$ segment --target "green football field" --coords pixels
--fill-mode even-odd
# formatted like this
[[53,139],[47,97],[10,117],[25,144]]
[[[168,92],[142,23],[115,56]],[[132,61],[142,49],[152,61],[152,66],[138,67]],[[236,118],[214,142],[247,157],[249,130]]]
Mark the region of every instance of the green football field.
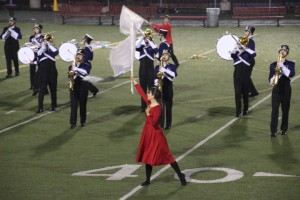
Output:
[[[141,163],[135,163],[135,158],[144,121],[144,116],[140,111],[140,99],[137,93],[131,94],[130,89],[129,72],[112,81],[95,83],[100,90],[96,97],[89,96],[87,108],[88,112],[86,127],[82,128],[69,129],[69,117],[70,113],[67,71],[69,64],[57,57],[58,81],[58,109],[55,113],[46,111],[37,115],[37,100],[29,89],[29,67],[20,63],[20,76],[5,80],[6,67],[3,49],[4,41],[0,43],[0,200],[7,200],[99,200],[129,199],[144,200],[220,199],[229,200],[300,200],[300,102],[300,82],[298,64],[300,53],[300,26],[257,26],[255,35],[257,57],[252,76],[253,81],[260,94],[254,98],[250,98],[250,115],[240,118],[235,118],[235,108],[233,84],[233,62],[222,60],[216,53],[215,48],[217,41],[226,31],[241,36],[244,32],[243,28],[231,27],[208,28],[196,27],[173,27],[173,36],[175,53],[180,62],[178,76],[174,81],[173,128],[165,132],[171,151],[190,181],[186,186],[181,186],[179,181],[174,178],[174,171],[169,165],[154,167],[152,183],[147,187],[138,187],[145,180],[145,166]],[[271,110],[270,94],[272,89],[268,84],[269,64],[277,60],[277,52],[281,44],[288,44],[290,48],[289,59],[296,62],[296,74],[292,82],[292,95],[288,135],[271,138],[269,129]],[[118,26],[68,25],[43,24],[44,28],[43,33],[51,32],[57,47],[71,39],[81,40],[87,32],[97,41],[120,42],[128,36],[120,34]],[[92,76],[107,77],[114,75],[109,63],[110,48],[95,49]],[[33,23],[18,23],[23,35],[20,45],[24,44],[32,33]],[[44,109],[50,108],[50,95],[44,99]],[[139,63],[135,60],[133,73],[137,76]],[[201,59],[189,59],[193,54],[202,54]],[[0,23],[3,28],[8,23]],[[155,37],[156,44],[159,39]]]

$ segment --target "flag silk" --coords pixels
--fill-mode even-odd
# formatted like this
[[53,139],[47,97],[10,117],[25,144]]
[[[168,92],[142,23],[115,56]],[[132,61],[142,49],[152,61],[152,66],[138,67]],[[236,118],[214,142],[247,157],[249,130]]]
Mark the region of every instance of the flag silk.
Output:
[[135,52],[135,43],[137,31],[137,29],[140,29],[142,25],[145,20],[141,17],[129,9],[125,6],[123,6],[122,9],[120,17],[120,32],[126,35],[130,35],[127,38],[111,49],[110,54],[110,63],[113,70],[114,74],[115,77],[127,72],[131,70],[132,72],[133,63]]
[[144,21],[146,21],[146,20],[126,7],[127,6],[123,6],[122,9],[120,17],[120,32],[126,35],[132,34],[131,33],[131,24],[133,24],[134,29],[135,27],[135,31],[138,29],[140,29]]

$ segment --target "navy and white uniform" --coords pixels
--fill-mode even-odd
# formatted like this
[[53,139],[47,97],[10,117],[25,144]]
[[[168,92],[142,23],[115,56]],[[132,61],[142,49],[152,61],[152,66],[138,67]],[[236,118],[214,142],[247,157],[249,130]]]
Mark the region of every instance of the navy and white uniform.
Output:
[[51,108],[56,108],[57,106],[57,79],[58,73],[56,67],[56,61],[55,57],[59,52],[57,48],[50,44],[47,45],[43,42],[40,49],[38,50],[37,55],[37,62],[39,67],[38,72],[39,70],[38,81],[39,88],[38,103],[38,111],[42,111],[43,109],[43,102],[44,96],[47,91],[47,86],[49,86],[51,97]]
[[[283,133],[286,133],[288,129],[289,114],[292,89],[291,88],[290,79],[295,76],[295,63],[291,61],[285,60],[284,62],[280,64],[281,69],[281,73],[279,76],[278,85],[274,87],[273,86],[272,95],[272,108],[271,119],[270,128],[271,134],[276,134],[277,130],[279,113],[279,108],[281,104],[282,115],[282,119],[281,126],[280,128]],[[270,84],[274,83],[273,82],[275,71],[276,65],[277,67],[277,62],[273,62],[270,66],[269,79]]]
[[[167,129],[171,128],[172,122],[172,116],[173,96],[173,81],[176,76],[177,78],[177,66],[173,64],[169,63],[163,65],[162,69],[159,65],[156,66],[154,70],[155,78],[155,85],[159,84],[158,83],[157,74],[160,70],[163,74],[162,82],[163,80],[162,89],[162,95],[163,111],[163,115],[161,123],[161,127],[165,127],[165,129]],[[166,121],[165,126],[164,125],[164,121]]]
[[86,120],[86,112],[88,93],[88,82],[83,80],[83,76],[84,77],[90,74],[90,67],[88,63],[84,62],[82,62],[74,67],[72,66],[69,67],[69,71],[71,70],[75,71],[74,80],[74,86],[73,90],[70,91],[71,111],[70,118],[70,124],[72,125],[76,125],[77,121],[77,114],[78,106],[79,104],[80,114],[80,121],[81,125],[85,124]]
[[7,75],[11,77],[12,73],[12,66],[11,61],[13,61],[16,75],[19,75],[19,66],[18,57],[17,53],[19,49],[19,40],[22,39],[21,29],[14,25],[15,26],[10,27],[10,26],[4,28],[2,34],[0,35],[0,39],[5,40],[4,49],[6,59]]
[[[248,113],[249,99],[249,86],[251,66],[251,61],[256,55],[255,51],[251,50],[251,49],[244,46],[243,45],[244,51],[238,51],[237,48],[232,51],[234,52],[231,52],[231,57],[233,58],[234,64],[234,72],[233,76],[234,82],[235,97],[236,111],[236,117],[240,117],[243,113],[245,115]],[[243,110],[242,114],[241,97],[242,95],[244,105]]]
[[[144,38],[140,37],[136,42],[136,49],[139,53],[139,59],[140,63],[139,72],[139,79],[140,85],[145,93],[147,93],[147,88],[150,89],[153,87],[154,83],[154,63],[155,55],[158,51],[157,47],[152,40],[147,40],[148,45],[147,43],[146,45]],[[141,105],[142,113],[146,108],[147,106],[144,100],[141,97]]]
[[36,35],[31,35],[29,38],[29,42],[32,44],[34,44],[36,48],[34,50],[35,57],[32,64],[29,65],[30,69],[30,79],[31,89],[36,90],[38,90],[38,73],[37,56],[37,50],[41,48],[41,44],[44,38],[44,35],[40,34],[34,34]]
[[[249,92],[251,96],[256,96],[258,95],[258,91],[256,89],[254,85],[251,77],[253,68],[255,64],[255,59],[253,56],[250,60],[250,73],[249,88]],[[252,35],[248,37],[249,41],[248,46],[247,44],[247,48],[248,48],[255,52],[256,54],[255,49],[255,42]]]
[[160,60],[162,55],[166,50],[169,51],[169,45],[166,41],[166,39],[162,40],[159,46],[158,55],[158,60]]
[[[91,45],[86,45],[84,49],[85,54],[84,61],[85,63],[89,64],[90,68],[91,69],[92,69],[93,53],[94,55],[93,49]],[[88,82],[88,89],[95,97],[95,94],[97,94],[99,90],[97,87],[92,84],[93,83]]]

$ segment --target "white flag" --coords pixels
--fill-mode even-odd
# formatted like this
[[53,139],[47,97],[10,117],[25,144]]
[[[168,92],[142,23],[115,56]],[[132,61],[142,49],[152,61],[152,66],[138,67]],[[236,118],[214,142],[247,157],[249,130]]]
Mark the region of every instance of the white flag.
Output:
[[145,19],[141,17],[137,14],[132,11],[125,6],[123,5],[120,17],[120,32],[126,35],[132,34],[131,33],[131,24],[133,24],[133,27],[136,29],[140,29],[144,21],[146,21]]
[[122,9],[120,17],[120,32],[126,35],[129,35],[124,41],[120,42],[117,46],[113,47],[110,53],[110,63],[114,72],[114,76],[118,76],[131,70],[131,73],[133,73],[133,64],[135,52],[135,43],[137,31],[137,29],[140,29],[145,19],[144,19],[129,9],[125,6],[123,6]]

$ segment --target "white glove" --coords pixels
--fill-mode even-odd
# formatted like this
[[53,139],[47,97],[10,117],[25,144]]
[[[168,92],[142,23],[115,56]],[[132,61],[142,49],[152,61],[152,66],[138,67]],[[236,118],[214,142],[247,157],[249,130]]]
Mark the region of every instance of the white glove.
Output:
[[159,70],[159,71],[163,73],[167,70],[163,67],[160,67]]
[[16,32],[12,29],[10,30],[11,32],[11,36],[15,39],[17,40],[18,38],[18,33]]
[[231,54],[236,54],[237,50],[237,47],[233,47],[235,48],[231,51],[228,52]]
[[281,70],[282,74],[286,76],[287,77],[289,77],[290,73],[290,71],[287,67],[282,64],[284,63],[280,63],[279,65],[281,68]]
[[157,86],[158,84],[158,79],[155,79],[154,82],[154,86]]
[[157,44],[156,46],[153,41],[149,40],[148,39],[149,44],[153,50],[154,49],[157,48]]

